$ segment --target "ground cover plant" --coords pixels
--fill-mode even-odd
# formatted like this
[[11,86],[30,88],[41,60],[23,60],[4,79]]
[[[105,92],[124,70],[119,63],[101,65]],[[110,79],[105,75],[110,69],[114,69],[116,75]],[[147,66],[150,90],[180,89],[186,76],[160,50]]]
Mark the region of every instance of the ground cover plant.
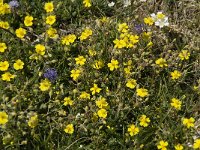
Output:
[[62,150],[69,149],[74,150],[78,149],[83,150],[127,150],[181,150],[200,149],[200,52],[199,48],[200,34],[200,3],[196,0],[106,0],[40,0],[34,1],[28,0],[12,1],[0,0],[0,135],[0,149],[29,149]]

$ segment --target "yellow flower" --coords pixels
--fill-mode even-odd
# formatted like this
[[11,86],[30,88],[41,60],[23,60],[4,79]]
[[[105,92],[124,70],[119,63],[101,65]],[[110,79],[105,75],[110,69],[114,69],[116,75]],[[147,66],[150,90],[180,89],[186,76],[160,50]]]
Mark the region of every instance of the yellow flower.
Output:
[[24,20],[25,27],[26,26],[32,26],[33,24],[32,20],[33,22],[33,17],[31,16],[26,16]]
[[15,70],[18,70],[23,69],[24,63],[24,62],[19,59],[17,60],[16,60],[13,66]]
[[44,55],[45,53],[45,46],[41,44],[37,44],[36,46],[35,44],[35,49],[36,53],[38,53],[40,55]]
[[95,60],[93,65],[91,66],[95,69],[101,69],[104,65],[103,61],[101,60]]
[[153,42],[151,40],[147,45],[147,47],[149,47],[153,46]]
[[65,97],[64,100],[64,105],[63,103],[64,106],[71,105],[69,106],[73,105],[73,102],[70,97]]
[[32,128],[35,128],[37,126],[38,122],[38,117],[39,116],[35,115],[31,117],[28,122],[28,126]]
[[140,123],[140,126],[147,127],[149,122],[150,122],[150,120],[146,115],[142,115],[139,119]]
[[107,111],[104,109],[100,109],[100,111],[99,109],[97,113],[100,118],[104,118],[104,120],[107,116]]
[[1,61],[0,64],[0,71],[4,71],[8,70],[9,66],[9,65],[8,61]]
[[103,17],[99,20],[103,23],[107,23],[109,21],[109,17],[104,17],[106,16]]
[[161,58],[157,59],[155,63],[161,67],[163,67],[168,66],[165,59]]
[[175,150],[183,150],[184,147],[180,144],[178,144],[174,146]]
[[126,84],[126,86],[132,89],[134,89],[135,88],[137,84],[135,79],[129,79]]
[[46,80],[43,80],[40,82],[40,86],[39,87],[41,91],[45,91],[49,90],[49,89],[51,85],[51,83],[48,79],[44,79]]
[[48,3],[45,3],[44,8],[48,14],[49,11],[50,12],[52,12],[54,9],[53,2],[47,2]]
[[10,26],[8,22],[0,21],[0,28],[7,29],[9,29]]
[[76,35],[74,34],[70,34],[62,38],[62,44],[65,45],[69,45],[73,43],[74,43],[75,39],[76,39]]
[[181,110],[181,108],[182,102],[180,100],[176,98],[172,98],[171,101],[171,106],[179,110]]
[[11,79],[12,79],[16,76],[14,75],[13,75],[9,72],[4,72],[6,73],[2,74],[2,80],[7,81],[11,81]]
[[137,127],[133,124],[131,124],[130,126],[129,124],[128,131],[131,137],[132,136],[137,135],[139,132],[139,128]]
[[166,141],[162,141],[164,140],[160,141],[158,145],[157,144],[157,148],[163,150],[167,150],[168,142]]
[[146,41],[150,40],[151,38],[152,32],[143,32],[142,34],[142,38]]
[[0,4],[0,15],[4,15],[12,12],[11,11],[9,4],[6,3],[2,4],[4,3]]
[[83,0],[83,3],[85,7],[91,7],[91,0]]
[[51,38],[57,38],[58,37],[57,32],[57,30],[51,27],[47,30],[48,37],[49,36]]
[[115,69],[119,68],[119,64],[118,66],[119,62],[117,60],[113,59],[112,58],[111,63],[108,63],[108,68],[109,66],[111,72],[112,71]]
[[126,41],[124,40],[115,39],[113,42],[115,44],[114,48],[120,48],[118,49],[126,47]]
[[149,94],[148,95],[148,90],[144,88],[140,88],[136,90],[137,94],[137,96],[144,97],[148,96]]
[[78,97],[81,99],[90,99],[90,94],[86,92],[81,92],[81,95]]
[[148,18],[144,18],[144,23],[151,26],[152,24],[153,26],[154,20],[150,17],[146,17]]
[[50,25],[54,24],[56,20],[56,16],[55,15],[51,15],[47,17],[46,18],[46,24],[49,24]]
[[86,60],[83,56],[79,56],[76,58],[75,59],[77,65],[81,65],[81,66],[85,64]]
[[137,42],[138,44],[139,39],[138,41],[139,37],[140,36],[134,35],[130,35],[129,38],[129,40],[126,45],[127,48],[132,48]]
[[7,123],[8,121],[8,116],[6,112],[0,112],[0,125],[3,125]]
[[125,68],[124,67],[124,71],[126,75],[132,74],[131,73],[131,67],[129,66]]
[[100,98],[100,99],[96,101],[96,106],[100,108],[106,108],[108,105],[108,103],[107,103],[105,98],[101,97],[103,98]]
[[195,139],[193,146],[194,149],[200,149],[200,139]]
[[181,72],[180,72],[176,70],[175,69],[172,73],[171,71],[171,77],[173,80],[177,79],[181,77]]
[[97,54],[95,50],[89,49],[88,52],[90,56],[95,56]]
[[73,124],[70,124],[66,125],[66,126],[64,130],[65,132],[69,134],[73,134],[74,130],[74,128]]
[[118,31],[124,33],[128,32],[128,27],[127,23],[121,23],[123,24],[118,24]]
[[86,39],[93,34],[92,30],[88,28],[86,28],[81,34],[81,36],[79,37],[81,41],[85,40]]
[[26,30],[20,27],[18,30],[17,28],[15,32],[17,37],[22,39],[22,37],[23,39],[26,34]]
[[82,70],[76,69],[78,70],[73,69],[72,71],[71,69],[71,75],[69,76],[73,78],[73,80],[77,80],[80,75],[81,71]]
[[90,90],[92,93],[93,96],[95,93],[99,93],[101,91],[101,87],[100,89],[97,84],[93,84],[93,86],[94,87],[90,88]]
[[[119,42],[115,44],[115,47],[117,46],[120,47],[120,45],[123,49],[123,47],[130,48],[134,46],[134,44],[132,43],[136,42],[134,36],[127,33],[124,33],[120,34],[120,40],[118,41],[116,40],[112,41],[115,43],[115,41],[117,42]],[[132,39],[129,38],[132,36]]]
[[183,60],[188,60],[190,56],[190,52],[189,54],[188,50],[182,50],[179,54],[180,59]]
[[183,125],[187,126],[187,128],[194,127],[194,125],[195,119],[192,117],[188,118],[190,119],[186,118],[183,118]]
[[5,43],[0,43],[0,51],[1,53],[6,52],[4,51],[8,48],[7,47]]
[[156,19],[161,19],[161,20],[165,18],[165,16],[162,12],[158,12],[156,16],[158,18]]

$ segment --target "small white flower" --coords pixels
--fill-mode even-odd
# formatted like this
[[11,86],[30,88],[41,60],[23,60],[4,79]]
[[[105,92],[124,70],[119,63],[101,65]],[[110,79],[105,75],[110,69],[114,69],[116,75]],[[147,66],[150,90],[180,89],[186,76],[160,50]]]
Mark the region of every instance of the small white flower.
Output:
[[152,12],[151,17],[155,23],[156,19],[157,21],[157,17],[154,12],[153,14]]
[[193,147],[193,146],[190,142],[186,144],[189,146],[187,147]]
[[109,3],[108,4],[109,7],[113,7],[115,4],[113,1]]
[[168,17],[166,17],[162,19],[157,19],[157,22],[156,20],[155,25],[161,27],[159,28],[163,28],[165,26],[169,26]]
[[[151,17],[155,23],[155,25],[161,27],[159,28],[163,28],[165,26],[169,26],[168,17],[166,17],[166,16],[161,13],[163,12],[157,12],[157,14],[153,13],[152,12]],[[159,17],[160,16],[162,17]]]
[[131,0],[124,0],[123,3],[124,3],[124,7],[127,7],[131,5]]

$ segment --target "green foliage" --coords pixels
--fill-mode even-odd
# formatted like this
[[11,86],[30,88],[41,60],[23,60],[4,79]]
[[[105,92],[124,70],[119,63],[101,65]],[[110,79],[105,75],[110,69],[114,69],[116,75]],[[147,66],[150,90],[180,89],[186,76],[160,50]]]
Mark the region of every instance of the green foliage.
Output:
[[[123,0],[114,1],[116,5],[112,6],[107,5],[112,1],[102,0],[92,0],[90,7],[86,7],[81,0],[52,1],[54,10],[48,13],[44,8],[48,1],[39,0],[35,1],[24,0],[19,2],[19,6],[4,14],[3,5],[0,0],[0,44],[5,43],[7,48],[0,45],[0,149],[56,149],[60,150],[71,149],[90,150],[94,149],[103,150],[108,149],[137,150],[141,149],[150,150],[157,149],[161,140],[168,142],[167,149],[175,149],[175,145],[180,144],[186,149],[192,149],[196,139],[200,137],[200,113],[199,109],[200,83],[199,18],[199,3],[194,0],[148,0],[144,3],[140,0],[131,1],[130,5],[126,7]],[[144,19],[150,17],[153,12],[157,17],[150,26]],[[56,21],[51,25],[47,23],[46,18],[51,15],[56,15]],[[182,120],[194,118],[193,127],[189,127]],[[33,16],[33,24],[28,26],[24,19],[28,16]],[[20,28],[26,29],[26,33],[22,39],[16,31]],[[181,103],[179,108],[178,104],[171,104],[174,97]],[[142,114],[146,116],[150,121],[141,121]],[[157,12],[162,12],[163,18],[159,21]],[[8,21],[10,27],[6,28],[1,24]],[[35,48],[39,44],[43,45],[45,50]],[[168,16],[169,24],[161,25]],[[100,90],[93,93],[95,83]],[[8,61],[9,67],[2,65],[3,61]],[[7,72],[11,74],[7,79],[3,77]],[[56,33],[48,32],[51,28],[56,29]],[[15,64],[20,59],[25,65]],[[166,63],[158,62],[160,58],[164,59]],[[178,71],[181,75],[173,75],[174,71]],[[131,124],[135,126],[134,130],[130,131]],[[141,125],[141,122],[147,123],[147,126]],[[136,83],[129,83],[132,78]],[[138,91],[147,89],[147,93],[143,92]],[[98,101],[105,106],[97,105]],[[122,31],[127,27],[128,32]],[[85,91],[89,96],[84,97]],[[73,124],[73,128],[66,127]],[[157,20],[160,25],[155,25]],[[81,72],[73,74],[77,70]],[[121,40],[118,44],[116,40]],[[106,115],[102,112],[106,110]],[[8,117],[2,115],[6,113]],[[131,136],[131,132],[136,135]]]

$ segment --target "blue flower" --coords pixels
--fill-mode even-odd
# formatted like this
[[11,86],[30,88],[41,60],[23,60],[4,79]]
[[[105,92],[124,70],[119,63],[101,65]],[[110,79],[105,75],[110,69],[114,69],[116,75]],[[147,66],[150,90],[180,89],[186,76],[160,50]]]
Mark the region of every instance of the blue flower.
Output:
[[55,81],[57,77],[57,73],[56,69],[52,68],[48,68],[43,75],[44,77],[48,79],[52,82],[54,82]]
[[137,26],[136,24],[134,28],[138,34],[142,33],[142,32],[144,25],[142,24],[137,24]]
[[19,2],[17,0],[13,0],[9,2],[9,6],[12,8],[16,8],[19,7]]

